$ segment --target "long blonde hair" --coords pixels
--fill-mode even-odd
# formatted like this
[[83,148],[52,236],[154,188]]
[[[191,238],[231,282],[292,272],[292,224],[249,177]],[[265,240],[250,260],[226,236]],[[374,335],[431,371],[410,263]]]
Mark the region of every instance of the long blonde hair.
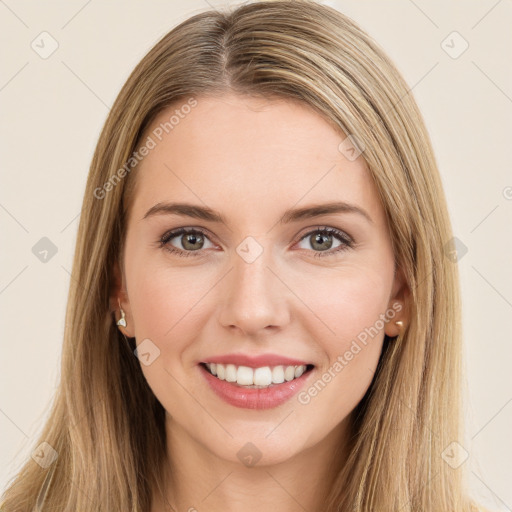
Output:
[[128,204],[127,187],[132,187],[137,170],[125,167],[154,116],[169,106],[208,94],[236,93],[298,100],[310,106],[341,132],[357,136],[387,215],[397,266],[402,269],[410,290],[410,320],[404,334],[394,339],[385,338],[380,362],[370,388],[354,412],[349,457],[320,510],[362,512],[468,512],[476,509],[466,492],[464,466],[452,468],[442,455],[451,442],[462,442],[461,395],[462,374],[460,304],[457,265],[445,254],[452,232],[441,181],[426,128],[408,86],[382,50],[353,21],[332,8],[307,0],[251,2],[224,13],[212,10],[192,16],[163,37],[135,68],[116,100],[103,127],[91,165],[80,220],[68,299],[60,384],[47,422],[35,446],[45,441],[59,454],[46,470],[29,459],[4,493],[4,511],[48,510],[150,512],[152,492],[160,483],[165,454],[164,410],[148,386],[134,352],[134,341],[123,339],[113,320],[111,298],[113,264],[121,258]]

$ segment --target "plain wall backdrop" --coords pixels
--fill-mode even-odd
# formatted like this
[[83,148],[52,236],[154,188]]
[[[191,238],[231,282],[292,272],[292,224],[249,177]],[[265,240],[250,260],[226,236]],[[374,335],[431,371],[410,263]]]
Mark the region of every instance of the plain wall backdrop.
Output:
[[[112,103],[134,66],[165,33],[187,18],[212,7],[222,9],[239,3],[216,0],[86,1],[51,2],[0,0],[0,49],[3,65],[0,79],[2,180],[0,192],[0,219],[3,242],[0,270],[1,348],[0,371],[0,479],[1,491],[34,448],[58,382],[65,311],[78,221],[88,169],[99,133]],[[462,292],[465,351],[467,371],[466,397],[467,435],[461,445],[468,454],[471,493],[494,510],[512,510],[512,445],[511,324],[512,312],[512,176],[510,160],[512,125],[512,2],[508,0],[454,1],[431,0],[343,0],[323,2],[350,16],[381,45],[405,77],[420,107],[432,139],[444,186],[457,243]]]

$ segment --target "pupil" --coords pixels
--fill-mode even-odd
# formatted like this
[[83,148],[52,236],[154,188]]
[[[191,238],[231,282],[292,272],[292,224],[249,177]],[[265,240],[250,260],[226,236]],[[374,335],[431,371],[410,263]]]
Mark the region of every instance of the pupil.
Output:
[[[330,236],[319,233],[318,232],[315,236],[314,234],[315,239],[315,243],[312,245],[318,244],[317,248],[321,249],[325,249],[326,247],[326,242],[328,242]],[[329,248],[329,244],[327,244],[327,248]]]
[[192,249],[196,249],[200,244],[202,236],[197,236],[194,234],[188,234],[185,236],[184,247],[187,248]]

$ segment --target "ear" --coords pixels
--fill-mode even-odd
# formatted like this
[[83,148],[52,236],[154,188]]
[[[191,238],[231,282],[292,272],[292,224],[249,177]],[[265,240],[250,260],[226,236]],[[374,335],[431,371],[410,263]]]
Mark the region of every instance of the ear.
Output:
[[115,260],[113,267],[113,280],[111,288],[109,301],[110,303],[110,310],[114,312],[115,322],[122,318],[120,307],[122,308],[125,314],[126,327],[119,325],[118,329],[126,336],[131,338],[135,336],[134,331],[134,324],[128,296],[126,289],[126,285],[124,275],[120,268],[118,260]]
[[[386,323],[385,330],[385,334],[390,337],[395,337],[405,330],[410,320],[409,302],[410,300],[410,291],[402,269],[400,267],[396,269],[391,295],[388,305],[388,310],[394,311],[394,316]],[[403,328],[401,328],[396,324],[397,320],[403,322]]]

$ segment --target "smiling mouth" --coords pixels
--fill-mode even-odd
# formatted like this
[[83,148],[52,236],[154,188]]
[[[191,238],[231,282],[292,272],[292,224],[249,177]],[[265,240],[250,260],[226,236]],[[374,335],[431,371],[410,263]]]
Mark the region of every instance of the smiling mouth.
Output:
[[218,379],[231,383],[236,386],[247,388],[262,389],[272,387],[283,383],[292,381],[311,371],[315,366],[311,364],[303,365],[286,365],[268,366],[253,368],[246,366],[230,364],[210,363],[203,362],[199,364],[209,373]]

